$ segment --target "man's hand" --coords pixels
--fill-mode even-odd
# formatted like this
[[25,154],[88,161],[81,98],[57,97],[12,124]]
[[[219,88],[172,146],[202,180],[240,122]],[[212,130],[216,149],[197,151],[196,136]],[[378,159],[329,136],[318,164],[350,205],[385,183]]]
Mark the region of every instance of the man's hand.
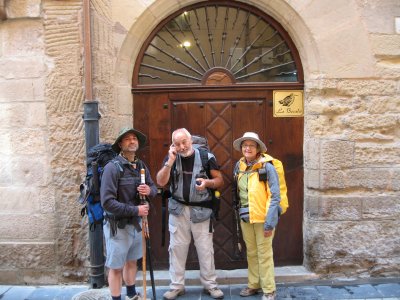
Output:
[[175,145],[173,144],[171,144],[168,152],[169,157],[169,161],[171,161],[173,163],[176,159],[177,154]]
[[151,190],[150,186],[149,186],[146,184],[140,184],[137,188],[137,190],[141,196],[142,195],[148,196],[150,194]]
[[141,216],[147,216],[149,211],[149,205],[147,204],[142,204],[144,205],[139,205],[138,208],[138,215]]

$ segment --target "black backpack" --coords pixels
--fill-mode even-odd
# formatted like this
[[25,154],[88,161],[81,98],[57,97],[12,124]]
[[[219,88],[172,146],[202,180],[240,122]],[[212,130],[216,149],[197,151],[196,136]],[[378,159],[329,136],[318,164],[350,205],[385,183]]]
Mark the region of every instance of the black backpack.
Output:
[[[78,197],[78,201],[83,207],[81,210],[81,214],[82,218],[86,213],[89,221],[89,227],[91,231],[95,230],[96,225],[103,224],[104,216],[104,211],[101,204],[100,197],[100,192],[101,178],[105,165],[116,157],[117,153],[112,150],[112,145],[108,143],[99,143],[89,149],[87,161],[87,171],[85,179],[80,185],[80,196]],[[120,171],[123,172],[122,168],[117,161],[112,161],[118,166]]]
[[[199,150],[200,155],[203,169],[206,173],[208,178],[211,178],[209,162],[208,164],[208,154],[210,150],[207,139],[204,137],[197,135],[192,135],[192,137],[193,147]],[[213,217],[215,220],[219,220],[220,200],[219,192],[215,189],[209,189],[212,195],[212,203]]]

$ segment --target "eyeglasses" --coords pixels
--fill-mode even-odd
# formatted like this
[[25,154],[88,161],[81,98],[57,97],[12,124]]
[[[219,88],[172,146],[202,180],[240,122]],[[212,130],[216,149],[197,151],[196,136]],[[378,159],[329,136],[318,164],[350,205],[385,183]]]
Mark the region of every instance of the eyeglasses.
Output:
[[240,147],[242,147],[242,149],[249,148],[249,149],[253,149],[257,147],[257,145],[251,144],[244,144]]

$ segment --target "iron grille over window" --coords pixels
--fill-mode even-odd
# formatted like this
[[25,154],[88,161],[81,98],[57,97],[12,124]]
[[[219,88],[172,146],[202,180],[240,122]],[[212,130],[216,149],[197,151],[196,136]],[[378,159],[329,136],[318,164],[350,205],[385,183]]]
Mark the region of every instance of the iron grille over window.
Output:
[[292,49],[282,33],[283,31],[273,20],[257,14],[245,5],[235,6],[235,2],[229,3],[225,2],[221,3],[203,2],[203,3],[181,12],[165,22],[162,28],[155,33],[146,47],[139,67],[138,80],[138,85],[157,84],[201,84],[205,77],[215,70],[228,74],[234,82],[246,83],[285,82],[298,82],[298,68],[295,61]]

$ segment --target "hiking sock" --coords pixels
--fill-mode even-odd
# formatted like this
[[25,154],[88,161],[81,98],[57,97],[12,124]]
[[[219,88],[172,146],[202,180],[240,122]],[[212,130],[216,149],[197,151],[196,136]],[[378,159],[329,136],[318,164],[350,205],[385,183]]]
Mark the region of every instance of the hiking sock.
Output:
[[121,300],[121,295],[117,296],[111,296],[112,298],[112,300]]
[[137,293],[135,287],[135,285],[128,286],[128,285],[126,286],[127,296],[131,298],[132,297],[136,295]]

